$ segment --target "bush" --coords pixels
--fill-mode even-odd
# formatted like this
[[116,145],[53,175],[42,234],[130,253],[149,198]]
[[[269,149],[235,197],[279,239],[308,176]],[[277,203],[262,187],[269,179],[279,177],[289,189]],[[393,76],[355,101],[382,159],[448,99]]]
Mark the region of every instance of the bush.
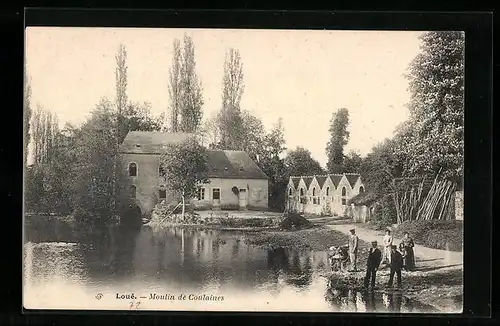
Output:
[[287,217],[280,223],[280,228],[284,230],[299,229],[309,228],[312,227],[312,223],[308,220],[299,214],[295,213],[288,213]]
[[463,222],[459,220],[426,220],[424,221],[407,221],[399,225],[394,232],[394,237],[403,237],[404,232],[408,232],[413,239],[415,243],[427,247],[438,249],[456,251],[463,251]]

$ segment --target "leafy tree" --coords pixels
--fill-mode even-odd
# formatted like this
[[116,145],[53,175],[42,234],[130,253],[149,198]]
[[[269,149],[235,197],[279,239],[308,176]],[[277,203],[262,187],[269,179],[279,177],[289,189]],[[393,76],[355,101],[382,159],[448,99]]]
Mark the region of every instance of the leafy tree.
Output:
[[240,106],[240,102],[244,91],[243,70],[243,66],[240,54],[238,50],[231,48],[226,52],[224,67],[222,98],[222,107],[220,112],[218,121],[219,125],[221,140],[221,146],[225,149],[231,149],[236,150],[241,149],[244,136],[243,121]]
[[381,195],[390,192],[390,184],[393,179],[401,176],[402,170],[402,161],[396,156],[395,151],[396,141],[393,139],[387,139],[373,147],[372,151],[364,158],[360,166],[359,171],[367,188],[371,191]]
[[287,171],[287,176],[292,176],[313,175],[324,174],[325,172],[318,161],[317,161],[311,157],[311,152],[303,147],[297,147],[296,149],[289,152],[285,159],[285,164]]
[[410,175],[434,174],[441,169],[444,174],[454,180],[461,179],[463,175],[464,125],[464,50],[465,40],[463,32],[428,32],[422,35],[421,53],[410,64],[408,77],[411,96],[409,105],[411,130],[404,138],[405,142],[400,145],[399,150],[410,157],[406,173]]
[[161,117],[154,117],[151,113],[151,104],[147,102],[141,103],[132,102],[128,104],[123,112],[122,119],[122,128],[118,143],[121,144],[129,131],[161,131],[162,125],[162,121]]
[[77,134],[75,147],[77,157],[73,171],[73,176],[78,176],[73,183],[75,196],[74,205],[77,221],[83,222],[88,225],[105,224],[113,212],[114,198],[115,160],[117,150],[116,137],[113,126],[116,116],[114,112],[112,103],[106,99],[102,99],[96,107],[91,116],[82,126]]
[[185,198],[192,198],[196,196],[197,188],[200,183],[209,183],[207,162],[208,156],[207,150],[194,139],[189,139],[180,143],[169,144],[160,159],[160,165],[164,172],[166,186],[176,194],[180,194],[182,198],[182,213],[184,219],[185,205]]
[[285,189],[288,181],[288,177],[286,171],[285,163],[281,156],[286,149],[285,145],[283,124],[281,117],[268,134],[265,135],[263,141],[261,142],[262,146],[261,153],[258,157],[257,163],[261,168],[269,177],[269,203],[270,209],[283,210],[285,201]]
[[180,131],[193,133],[198,131],[201,121],[203,113],[202,110],[203,103],[201,82],[200,82],[195,70],[196,66],[195,55],[195,48],[191,37],[185,35],[184,40],[184,45],[180,78],[180,84],[181,88],[180,97],[180,110],[181,120]]
[[262,123],[261,119],[253,115],[247,110],[243,110],[241,113],[242,124],[241,128],[243,133],[245,137],[241,139],[241,144],[239,149],[247,152],[254,161],[258,160],[259,155],[263,155],[264,145],[271,145],[266,143],[266,135],[263,123]]
[[350,151],[344,158],[343,169],[344,167],[344,172],[349,173],[358,173],[361,166],[363,160],[361,156],[358,152],[354,151]]
[[218,148],[220,144],[220,132],[218,119],[220,114],[216,113],[218,114],[213,115],[204,121],[201,129],[202,135],[203,143],[207,145],[208,148],[214,149]]
[[339,173],[343,172],[344,154],[344,146],[348,143],[349,137],[349,131],[347,130],[349,122],[349,113],[346,108],[342,108],[332,114],[329,131],[331,136],[326,148],[326,153],[328,158],[327,169],[330,173]]

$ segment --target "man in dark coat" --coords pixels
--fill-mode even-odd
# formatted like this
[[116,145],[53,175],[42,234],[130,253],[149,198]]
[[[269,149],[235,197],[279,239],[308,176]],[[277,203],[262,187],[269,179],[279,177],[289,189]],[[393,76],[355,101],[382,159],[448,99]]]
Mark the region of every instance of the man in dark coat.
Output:
[[374,288],[375,285],[376,273],[381,261],[381,257],[382,253],[381,252],[377,247],[377,241],[372,241],[372,248],[370,248],[370,250],[367,261],[367,266],[366,275],[364,279],[364,284],[365,288],[367,288],[371,278],[371,288]]
[[397,246],[393,245],[392,244],[391,253],[390,272],[390,276],[387,286],[392,287],[394,276],[395,273],[397,276],[397,283],[398,287],[401,287],[401,272],[403,265],[403,258],[401,254],[397,250]]

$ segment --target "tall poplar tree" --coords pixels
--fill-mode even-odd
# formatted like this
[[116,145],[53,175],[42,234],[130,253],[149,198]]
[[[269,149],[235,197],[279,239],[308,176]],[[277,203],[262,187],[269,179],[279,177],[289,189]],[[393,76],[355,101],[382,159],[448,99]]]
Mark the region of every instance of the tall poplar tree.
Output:
[[239,51],[235,49],[231,48],[227,51],[224,66],[223,84],[222,95],[222,106],[219,115],[219,126],[221,137],[221,146],[226,149],[240,149],[244,138],[243,121],[241,113],[240,102],[244,91],[243,70],[243,65]]
[[196,72],[195,47],[191,37],[184,35],[184,46],[182,54],[182,62],[180,78],[180,84],[181,88],[180,95],[180,106],[179,111],[181,118],[180,131],[185,132],[195,133],[199,131],[202,117],[202,110],[203,102],[201,81],[199,79]]
[[115,57],[116,61],[115,75],[116,91],[115,105],[116,107],[116,124],[117,144],[122,142],[126,135],[126,131],[124,127],[123,118],[128,102],[127,90],[128,80],[127,73],[128,69],[127,62],[127,52],[126,47],[122,44],[120,44],[117,53]]
[[169,82],[168,89],[170,100],[170,105],[166,117],[169,121],[169,131],[174,132],[179,132],[179,121],[180,109],[179,109],[181,98],[181,62],[182,58],[180,42],[178,39],[175,39],[173,43],[173,52],[172,65],[169,69]]
[[344,147],[348,142],[350,134],[348,130],[347,130],[349,122],[349,113],[346,108],[342,108],[332,114],[329,131],[331,136],[326,148],[326,153],[328,158],[327,169],[329,173],[339,173],[343,172],[344,152]]
[[28,150],[30,142],[30,123],[32,114],[31,105],[31,95],[32,91],[31,88],[31,84],[25,68],[24,73],[24,114],[23,119],[24,125],[23,123],[24,143],[24,164],[26,167],[28,155]]

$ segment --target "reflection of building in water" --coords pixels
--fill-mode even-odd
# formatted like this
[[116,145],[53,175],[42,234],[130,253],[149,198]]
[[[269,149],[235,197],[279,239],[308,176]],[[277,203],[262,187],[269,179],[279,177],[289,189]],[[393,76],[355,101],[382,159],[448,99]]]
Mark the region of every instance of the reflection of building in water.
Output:
[[[207,231],[185,230],[183,236],[181,230],[169,230],[153,233],[151,229],[145,229],[138,235],[136,252],[134,260],[135,266],[145,277],[151,276],[153,270],[156,277],[165,277],[171,282],[195,284],[201,285],[216,280],[220,283],[230,282],[239,283],[243,286],[266,281],[267,274],[266,267],[267,262],[266,251],[256,248],[251,248],[243,241],[230,237],[223,237],[222,233]],[[182,238],[184,238],[184,251],[182,243]],[[163,248],[159,245],[162,241],[164,244]],[[151,235],[155,240],[151,241]]]

